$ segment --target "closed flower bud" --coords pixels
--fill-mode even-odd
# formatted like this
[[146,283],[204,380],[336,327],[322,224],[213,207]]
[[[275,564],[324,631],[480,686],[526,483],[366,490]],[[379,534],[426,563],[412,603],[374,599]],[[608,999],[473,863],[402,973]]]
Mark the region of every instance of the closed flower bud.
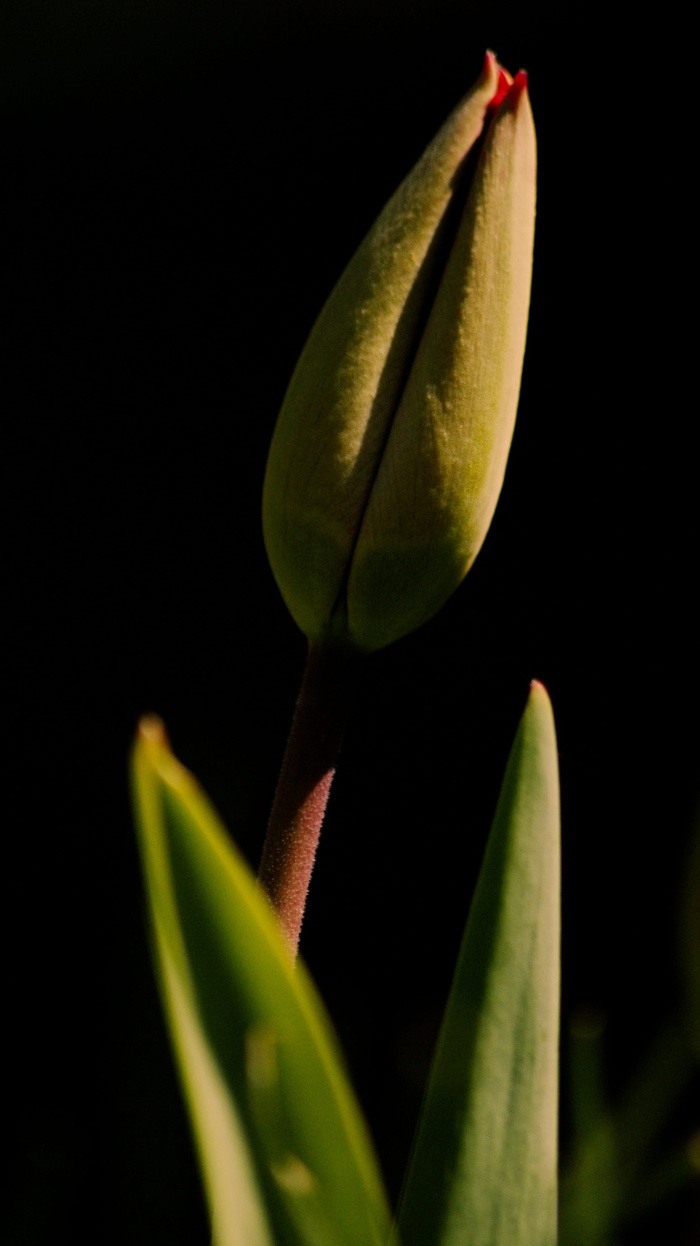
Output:
[[295,370],[273,436],[264,486],[263,517],[267,554],[282,594],[299,627],[312,641],[333,640],[367,651],[386,645],[429,619],[459,584],[482,545],[501,487],[516,414],[529,304],[535,205],[535,138],[524,73],[511,80],[489,52],[480,79],[450,117],[385,208],[346,269],[319,316]]

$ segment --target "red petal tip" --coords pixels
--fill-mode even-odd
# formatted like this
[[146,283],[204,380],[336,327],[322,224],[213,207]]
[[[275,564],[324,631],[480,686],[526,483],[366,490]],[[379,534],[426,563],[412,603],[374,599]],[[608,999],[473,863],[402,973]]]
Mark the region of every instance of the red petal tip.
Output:
[[517,105],[522,94],[527,92],[528,82],[528,75],[526,71],[521,70],[515,75],[507,95],[507,103],[509,107],[514,109]]
[[489,112],[494,112],[508,95],[512,88],[513,80],[506,70],[501,66],[497,64],[498,74],[498,80],[496,90],[488,105]]

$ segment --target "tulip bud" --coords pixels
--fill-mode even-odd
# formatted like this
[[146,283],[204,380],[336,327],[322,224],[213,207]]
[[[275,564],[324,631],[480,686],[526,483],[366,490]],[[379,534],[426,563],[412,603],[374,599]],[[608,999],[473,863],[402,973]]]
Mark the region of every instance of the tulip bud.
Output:
[[380,215],[330,296],[313,329],[292,377],[272,440],[264,486],[263,521],[268,559],[291,614],[311,641],[334,640],[369,652],[415,629],[436,612],[461,581],[482,544],[500,494],[517,406],[529,304],[535,205],[535,138],[524,73],[512,80],[488,52],[480,79],[452,114]]

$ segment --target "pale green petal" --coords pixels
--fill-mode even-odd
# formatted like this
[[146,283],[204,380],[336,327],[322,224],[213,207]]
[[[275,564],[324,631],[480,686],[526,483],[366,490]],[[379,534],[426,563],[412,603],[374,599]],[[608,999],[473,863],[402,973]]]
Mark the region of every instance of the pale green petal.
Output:
[[458,171],[481,132],[488,104],[499,80],[495,59],[489,54],[480,80],[453,113],[385,208],[331,294],[312,331],[293,376],[274,432],[266,473],[263,502],[264,536],[271,567],[290,611],[305,635],[315,640],[328,625],[339,596],[380,457],[415,348],[434,268],[441,257],[442,230],[459,181]]
[[485,141],[470,190],[468,204],[380,462],[355,549],[347,593],[349,634],[361,648],[376,648],[419,626],[445,602],[475,559],[490,524],[501,489],[516,416],[529,304],[534,228],[536,155],[535,132],[526,89],[511,106],[501,107]]

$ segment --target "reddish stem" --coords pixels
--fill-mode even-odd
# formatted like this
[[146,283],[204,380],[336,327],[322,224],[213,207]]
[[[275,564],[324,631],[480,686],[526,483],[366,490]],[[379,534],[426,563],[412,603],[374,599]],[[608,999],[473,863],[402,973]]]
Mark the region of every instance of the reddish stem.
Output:
[[357,668],[362,659],[358,654],[334,647],[326,647],[309,643],[306,665],[270,816],[258,877],[278,913],[284,935],[294,956],[297,949],[308,889],[320,831],[351,704]]

